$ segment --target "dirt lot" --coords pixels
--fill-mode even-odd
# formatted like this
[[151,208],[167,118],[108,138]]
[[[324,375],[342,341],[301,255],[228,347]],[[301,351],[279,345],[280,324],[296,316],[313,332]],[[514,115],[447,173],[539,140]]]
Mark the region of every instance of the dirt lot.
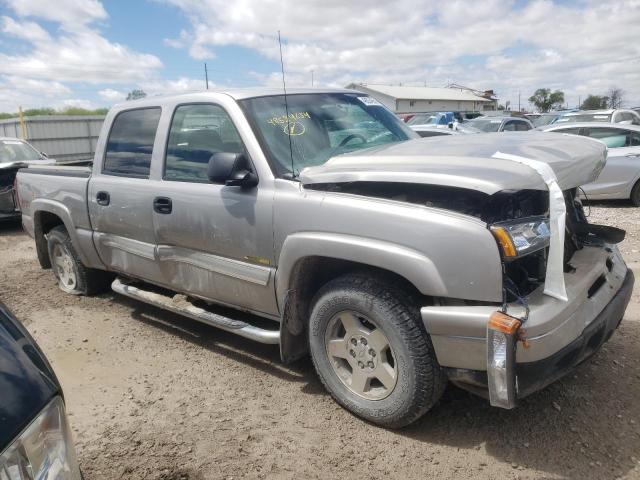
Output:
[[[64,388],[80,461],[87,480],[131,478],[157,479],[278,478],[415,478],[640,478],[640,298],[636,292],[622,326],[601,352],[566,379],[527,399],[522,406],[512,411],[490,408],[485,401],[450,386],[442,401],[419,422],[401,431],[388,431],[359,420],[337,406],[323,390],[308,360],[289,367],[280,364],[277,347],[259,345],[113,294],[89,298],[66,295],[57,289],[51,273],[38,268],[33,244],[16,224],[0,226],[0,297],[29,328],[52,362]],[[623,203],[593,205],[591,220],[625,228],[629,233],[621,248],[637,275],[640,271],[640,210]]]

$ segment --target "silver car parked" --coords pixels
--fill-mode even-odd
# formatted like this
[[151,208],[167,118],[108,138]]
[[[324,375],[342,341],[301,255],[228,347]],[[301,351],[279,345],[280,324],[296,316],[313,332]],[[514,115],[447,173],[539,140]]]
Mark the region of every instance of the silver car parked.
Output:
[[630,199],[635,206],[640,206],[640,126],[633,125],[605,123],[586,123],[556,124],[542,128],[543,131],[580,135],[596,139],[604,143],[608,148],[608,159],[606,165],[595,182],[587,184],[582,187],[587,197],[595,199]]
[[609,109],[607,110],[593,110],[573,112],[567,113],[556,119],[554,123],[571,123],[588,122],[611,123],[615,123],[636,125],[640,125],[640,114],[633,110],[623,109]]

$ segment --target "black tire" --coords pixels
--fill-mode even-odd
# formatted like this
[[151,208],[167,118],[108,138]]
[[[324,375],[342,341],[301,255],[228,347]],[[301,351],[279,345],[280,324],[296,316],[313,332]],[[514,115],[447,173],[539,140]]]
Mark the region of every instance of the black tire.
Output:
[[[70,236],[64,226],[60,225],[55,227],[46,235],[48,252],[52,267],[52,270],[58,282],[59,288],[67,293],[79,295],[92,295],[106,290],[111,279],[111,275],[106,272],[85,267],[79,258],[72,243]],[[67,256],[69,263],[68,267],[75,277],[75,281],[71,284],[66,284],[62,281],[64,277],[59,266],[56,262],[55,253],[61,253]]]
[[[445,373],[438,363],[429,337],[421,321],[417,304],[401,290],[382,278],[364,273],[344,275],[324,285],[315,296],[310,317],[309,336],[311,356],[317,372],[324,386],[339,404],[362,418],[385,427],[398,428],[408,425],[426,413],[442,396],[447,380]],[[396,370],[395,385],[384,399],[367,399],[355,393],[340,376],[335,366],[337,361],[350,363],[357,360],[350,343],[346,340],[350,332],[345,331],[344,340],[346,347],[353,359],[341,360],[329,355],[327,343],[331,323],[345,311],[364,315],[358,319],[362,322],[365,317],[372,323],[363,322],[374,326],[386,336]],[[349,365],[345,370],[355,372],[357,367]]]
[[630,197],[631,202],[634,206],[639,207],[640,207],[640,181],[638,181],[634,186],[632,189]]

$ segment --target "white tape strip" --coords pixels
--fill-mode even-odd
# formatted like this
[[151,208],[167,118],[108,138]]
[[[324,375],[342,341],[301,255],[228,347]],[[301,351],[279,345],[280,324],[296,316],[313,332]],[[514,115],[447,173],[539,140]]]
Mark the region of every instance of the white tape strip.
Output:
[[546,272],[544,294],[567,302],[567,297],[564,279],[564,243],[566,212],[565,200],[561,189],[558,184],[554,171],[547,163],[515,155],[503,153],[498,151],[491,157],[499,159],[511,160],[528,166],[537,172],[542,178],[548,187],[549,193],[550,237],[549,253]]

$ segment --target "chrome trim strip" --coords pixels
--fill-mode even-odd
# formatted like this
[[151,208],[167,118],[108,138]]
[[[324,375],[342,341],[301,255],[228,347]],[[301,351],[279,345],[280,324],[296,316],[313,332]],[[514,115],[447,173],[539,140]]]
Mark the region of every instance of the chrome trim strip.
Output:
[[185,248],[165,245],[159,245],[156,250],[157,258],[161,261],[171,261],[186,264],[212,272],[264,286],[268,284],[272,272],[272,268],[248,263],[211,254],[190,250]]
[[103,246],[120,250],[124,252],[150,260],[155,260],[155,245],[120,236],[96,232],[95,237],[96,241]]

